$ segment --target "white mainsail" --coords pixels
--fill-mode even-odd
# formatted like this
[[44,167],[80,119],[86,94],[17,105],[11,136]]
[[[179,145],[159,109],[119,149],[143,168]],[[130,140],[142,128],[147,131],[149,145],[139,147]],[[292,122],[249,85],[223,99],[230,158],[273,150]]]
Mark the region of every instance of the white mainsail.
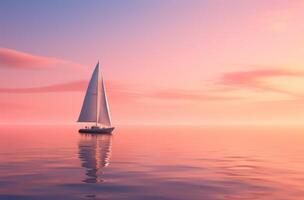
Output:
[[[79,122],[94,122],[99,123],[104,127],[110,127],[111,123],[108,105],[105,89],[104,83],[102,77],[101,78],[101,87],[99,91],[99,79],[100,73],[99,66],[99,62],[98,62],[92,75],[92,77],[88,86],[81,111],[78,121]],[[98,111],[98,102],[99,104],[99,114]]]
[[81,111],[78,121],[79,122],[96,122],[97,118],[97,110],[98,86],[98,81],[99,67],[99,63],[98,63],[95,68],[94,73],[93,71],[92,77],[89,83],[86,93]]
[[109,110],[108,105],[106,93],[103,79],[102,77],[101,89],[100,102],[100,108],[98,122],[104,126],[109,127],[111,126],[111,122]]

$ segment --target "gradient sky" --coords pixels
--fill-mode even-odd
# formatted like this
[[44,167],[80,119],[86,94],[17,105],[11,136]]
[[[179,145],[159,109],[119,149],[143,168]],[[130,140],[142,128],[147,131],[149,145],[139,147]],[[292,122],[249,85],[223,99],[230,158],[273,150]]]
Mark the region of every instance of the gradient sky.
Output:
[[77,120],[83,99],[87,83],[98,59],[100,60],[108,91],[110,107],[114,124],[194,124],[217,123],[301,123],[304,119],[304,23],[304,2],[300,0],[274,0],[260,1],[238,0],[116,0],[110,1],[80,0],[54,0],[50,1],[30,0],[1,0],[0,8],[0,123],[72,123]]

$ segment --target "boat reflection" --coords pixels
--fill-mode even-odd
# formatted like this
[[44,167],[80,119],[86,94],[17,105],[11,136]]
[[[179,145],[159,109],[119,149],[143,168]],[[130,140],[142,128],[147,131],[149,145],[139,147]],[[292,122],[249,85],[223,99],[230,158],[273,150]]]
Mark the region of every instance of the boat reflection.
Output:
[[86,170],[86,179],[82,181],[88,183],[94,183],[103,182],[102,175],[102,168],[103,168],[109,165],[110,156],[111,150],[111,143],[112,135],[103,135],[85,134],[81,134],[81,137],[78,145],[79,151],[79,157],[82,163],[82,168],[83,166]]

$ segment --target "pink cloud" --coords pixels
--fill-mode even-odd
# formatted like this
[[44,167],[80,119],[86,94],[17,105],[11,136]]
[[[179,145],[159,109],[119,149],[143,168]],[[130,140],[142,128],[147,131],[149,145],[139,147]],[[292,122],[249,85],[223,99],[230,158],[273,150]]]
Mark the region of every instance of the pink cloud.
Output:
[[228,86],[236,88],[235,89],[240,87],[247,88],[263,90],[288,94],[298,96],[298,95],[293,93],[286,90],[281,89],[273,85],[266,85],[265,83],[261,82],[261,79],[276,77],[284,76],[291,77],[303,77],[304,73],[302,72],[283,69],[266,69],[264,70],[260,69],[262,70],[241,71],[235,72],[231,72],[223,74],[219,82],[221,85]]
[[5,48],[0,48],[0,67],[4,67],[17,68],[24,69],[41,68],[61,63],[65,63],[66,61],[54,58],[46,57],[35,55],[30,54],[11,49]]
[[270,69],[266,70],[261,70],[243,71],[226,73],[222,76],[221,81],[221,83],[231,85],[249,85],[254,82],[261,78],[269,77],[284,76],[303,76],[303,72],[297,72],[285,70],[277,69]]
[[[88,85],[88,81],[86,80],[77,80],[79,81],[74,81],[65,83],[61,83],[43,86],[36,87],[18,88],[0,88],[0,93],[22,94],[41,93],[48,93],[69,92],[80,92],[85,93],[86,89]],[[105,82],[109,96],[119,100],[120,99],[127,100],[134,99],[137,97],[143,96],[144,94],[137,91],[131,90],[130,90],[123,85],[119,83],[111,81],[107,81]]]
[[1,112],[2,111],[11,111],[13,109],[18,110],[23,109],[21,110],[25,109],[29,108],[29,107],[23,104],[21,104],[10,102],[0,101]]
[[[146,98],[162,100],[183,100],[192,101],[215,100],[225,100],[232,98],[228,97],[204,93],[204,91],[197,91],[177,89],[156,89],[152,90],[134,89],[129,89],[132,87],[116,82],[110,81],[106,81],[107,90],[110,98],[111,98],[115,101],[135,101],[141,98]],[[0,88],[0,93],[13,93],[17,94],[36,93],[66,92],[82,92],[84,93],[87,87],[88,81],[82,80],[65,83],[62,83],[44,86],[37,87],[19,88]]]
[[209,91],[207,95],[206,93],[208,92],[202,91],[193,91],[189,90],[173,89],[169,89],[165,90],[161,90],[150,93],[148,96],[154,98],[166,100],[187,100],[194,101],[213,100],[227,100],[232,98],[228,97],[217,95],[210,94],[210,92]]
[[[219,80],[219,84],[225,87],[220,87],[220,91],[218,87],[214,87],[209,90],[202,90],[198,91],[194,90],[188,90],[172,88],[164,89],[161,88],[157,89],[146,90],[138,88],[134,89],[128,85],[113,81],[106,81],[106,84],[109,96],[113,101],[123,102],[136,101],[139,99],[146,98],[158,100],[183,101],[201,101],[224,100],[230,100],[238,98],[225,95],[225,91],[233,89],[246,88],[258,90],[275,92],[287,94],[295,96],[299,96],[299,95],[280,88],[273,85],[267,85],[260,79],[283,76],[288,76],[295,77],[304,76],[304,73],[295,71],[279,69],[269,69],[267,70],[259,70],[243,71],[231,72],[223,74]],[[0,88],[0,93],[39,93],[62,92],[82,92],[84,93],[87,87],[88,81],[81,80],[70,82],[37,87],[21,88]]]
[[58,84],[51,85],[38,87],[20,88],[0,88],[0,93],[39,93],[58,92],[67,92],[80,91],[84,91],[87,86],[87,81],[75,81],[73,82]]

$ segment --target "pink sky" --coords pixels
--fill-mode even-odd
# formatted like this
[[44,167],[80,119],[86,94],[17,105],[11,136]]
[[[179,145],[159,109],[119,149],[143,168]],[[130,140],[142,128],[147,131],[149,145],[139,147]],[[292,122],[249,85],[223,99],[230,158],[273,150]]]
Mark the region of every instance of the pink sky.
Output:
[[[304,26],[302,22],[304,5],[301,1],[258,1],[246,2],[237,0],[230,3],[219,1],[175,1],[141,3],[137,1],[129,1],[120,5],[108,3],[98,3],[94,5],[82,5],[88,9],[84,11],[76,6],[71,10],[61,7],[55,17],[53,4],[47,14],[39,13],[41,20],[29,14],[33,6],[24,7],[24,18],[10,18],[6,21],[1,20],[5,31],[0,44],[0,123],[74,123],[78,117],[88,81],[98,58],[105,78],[111,112],[114,124],[188,124],[227,123],[301,123],[304,118],[304,102],[302,97],[304,93]],[[21,35],[16,35],[19,24],[28,28]],[[99,6],[107,12],[99,15],[94,12]]]

